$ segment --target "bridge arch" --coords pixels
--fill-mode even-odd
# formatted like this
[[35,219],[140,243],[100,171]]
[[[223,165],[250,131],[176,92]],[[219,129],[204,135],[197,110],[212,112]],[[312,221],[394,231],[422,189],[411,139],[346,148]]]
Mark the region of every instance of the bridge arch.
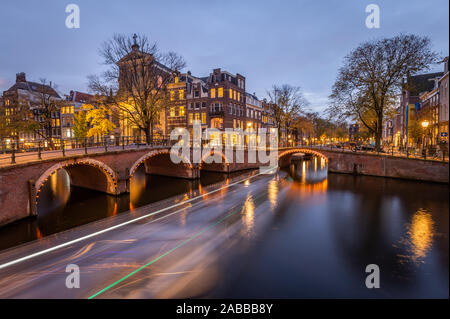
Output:
[[[154,150],[147,153],[142,156],[137,160],[134,163],[130,169],[129,178],[132,178],[138,168],[144,163],[147,173],[154,173],[158,174],[158,169],[160,170],[164,169],[164,175],[168,175],[171,176],[170,171],[171,169],[174,176],[178,176],[177,174],[177,170],[181,170],[179,164],[172,163],[170,158],[171,152],[167,149],[162,150]],[[181,169],[185,171],[188,170],[192,171],[194,168],[189,158],[178,154],[174,156],[178,156],[181,160],[180,164],[184,164]],[[180,177],[188,177],[181,173]],[[154,164],[149,161],[153,159],[155,160]],[[157,163],[162,161],[164,163]]]
[[39,177],[35,183],[36,201],[39,197],[39,193],[42,187],[52,174],[60,169],[64,169],[68,174],[72,185],[96,190],[115,195],[117,194],[117,187],[118,181],[117,174],[107,164],[91,158],[84,158],[77,160],[70,160],[57,163],[49,168]]
[[[211,151],[203,155],[198,169],[203,170],[201,169],[216,171],[224,172],[228,172],[230,164],[230,162],[228,158],[224,155],[222,151],[212,150]],[[208,163],[206,159],[213,158],[215,157],[221,157],[221,161],[222,162],[218,163],[214,161],[212,163]]]
[[288,149],[279,151],[278,155],[278,159],[279,163],[281,163],[282,166],[286,159],[290,159],[291,155],[295,153],[301,153],[314,155],[324,159],[326,164],[327,162],[328,164],[328,157],[323,154],[322,153],[315,150],[310,149],[306,148],[290,148],[292,149]]

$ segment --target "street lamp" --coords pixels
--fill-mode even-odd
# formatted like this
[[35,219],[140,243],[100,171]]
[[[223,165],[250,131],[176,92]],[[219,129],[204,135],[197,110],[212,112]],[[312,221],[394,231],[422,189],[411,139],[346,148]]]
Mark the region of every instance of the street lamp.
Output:
[[423,138],[422,149],[422,153],[424,157],[424,159],[426,159],[426,155],[425,142],[425,132],[428,126],[429,126],[429,122],[426,120],[425,120],[421,122],[421,126],[423,127]]

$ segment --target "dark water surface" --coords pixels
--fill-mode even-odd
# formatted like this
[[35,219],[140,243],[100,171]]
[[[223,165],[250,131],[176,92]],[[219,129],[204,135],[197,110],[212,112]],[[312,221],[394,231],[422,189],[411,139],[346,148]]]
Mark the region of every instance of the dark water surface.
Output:
[[[448,185],[372,177],[337,174],[327,174],[319,158],[311,161],[293,163],[287,171],[290,182],[286,195],[276,208],[273,220],[263,232],[255,235],[251,242],[251,248],[247,249],[222,271],[224,275],[217,288],[209,293],[208,297],[246,298],[449,298],[449,208]],[[368,289],[365,284],[368,264],[377,264],[380,270],[380,289]]]

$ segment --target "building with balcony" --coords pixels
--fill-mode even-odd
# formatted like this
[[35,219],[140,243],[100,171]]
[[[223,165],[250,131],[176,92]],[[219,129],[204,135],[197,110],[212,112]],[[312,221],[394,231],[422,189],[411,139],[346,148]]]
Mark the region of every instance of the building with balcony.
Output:
[[245,121],[245,111],[246,107],[245,96],[245,77],[237,73],[234,75],[219,68],[214,70],[208,77],[204,78],[209,91],[209,127],[223,130],[226,128],[239,128],[244,129],[246,124]]

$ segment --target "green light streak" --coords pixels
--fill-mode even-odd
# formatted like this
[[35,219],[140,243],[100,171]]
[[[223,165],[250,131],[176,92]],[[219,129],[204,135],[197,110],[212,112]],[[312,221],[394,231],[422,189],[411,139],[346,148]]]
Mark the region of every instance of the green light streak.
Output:
[[195,234],[191,237],[185,240],[173,248],[161,255],[152,260],[148,263],[135,270],[129,274],[125,276],[94,294],[87,298],[92,299],[120,283],[135,274],[159,260],[196,238],[208,230],[219,224],[236,213],[241,211],[240,209],[236,209],[235,211],[212,224]]

